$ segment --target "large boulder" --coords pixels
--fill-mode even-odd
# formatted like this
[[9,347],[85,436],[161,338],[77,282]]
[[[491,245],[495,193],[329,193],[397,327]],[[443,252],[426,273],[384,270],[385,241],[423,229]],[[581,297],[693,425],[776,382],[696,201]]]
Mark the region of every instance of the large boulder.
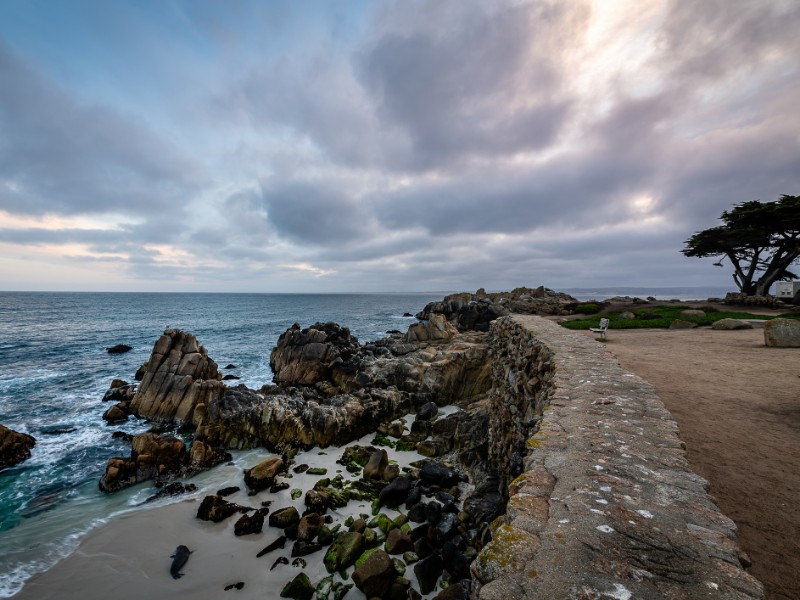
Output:
[[303,329],[296,323],[279,337],[277,345],[270,354],[270,366],[274,373],[274,382],[284,385],[300,385],[311,386],[331,378],[334,368],[348,360],[359,350],[358,340],[351,335],[349,329],[342,327],[335,323],[316,323],[310,327]]
[[177,329],[168,329],[156,342],[146,365],[144,375],[131,403],[131,413],[159,422],[186,424],[194,423],[195,409],[199,404],[207,406],[211,400],[222,395],[225,388],[216,363],[207,355],[207,351],[192,334]]
[[36,440],[30,435],[18,432],[1,425],[0,426],[0,470],[17,464],[25,460],[31,456],[31,449],[35,446]]
[[245,470],[244,475],[244,479],[247,486],[252,490],[257,492],[270,487],[273,485],[278,474],[282,472],[285,468],[284,462],[280,457],[272,456],[254,466],[253,468]]
[[765,323],[764,327],[765,345],[773,347],[800,347],[800,321],[793,319],[776,318]]
[[732,330],[753,329],[752,324],[747,321],[730,318],[724,318],[714,322],[711,326],[712,330]]
[[377,550],[370,555],[361,565],[356,568],[352,575],[353,581],[358,589],[362,591],[367,598],[380,597],[385,597],[396,575],[391,557],[384,550]]
[[435,341],[448,341],[458,334],[458,330],[447,319],[443,314],[432,314],[428,320],[410,325],[404,339],[408,343],[415,343]]
[[185,444],[180,439],[170,436],[151,433],[144,433],[133,436],[131,454],[129,458],[116,457],[109,460],[104,474],[99,483],[101,491],[112,492],[149,479],[154,479],[158,482],[166,481],[185,473],[185,464],[187,457]]

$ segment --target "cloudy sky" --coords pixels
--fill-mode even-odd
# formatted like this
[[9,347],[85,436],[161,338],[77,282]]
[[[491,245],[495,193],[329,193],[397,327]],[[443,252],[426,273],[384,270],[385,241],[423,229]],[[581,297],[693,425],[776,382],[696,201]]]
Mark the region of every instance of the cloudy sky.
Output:
[[97,1],[3,0],[0,4],[0,290],[327,291],[429,291],[545,285],[557,288],[605,285],[729,285],[731,271],[679,253],[693,232],[716,225],[721,212],[739,202],[800,192],[800,4],[795,0],[563,0],[229,1],[175,0]]

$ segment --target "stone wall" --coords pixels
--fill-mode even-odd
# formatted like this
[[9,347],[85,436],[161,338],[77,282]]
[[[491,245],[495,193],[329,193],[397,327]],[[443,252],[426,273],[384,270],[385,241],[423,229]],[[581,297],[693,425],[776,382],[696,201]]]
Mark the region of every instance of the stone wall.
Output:
[[649,383],[622,369],[599,342],[534,315],[499,318],[492,326],[493,378],[490,454],[502,469],[518,476],[508,483],[507,513],[493,523],[493,539],[481,552],[471,568],[478,587],[474,596],[483,600],[537,598],[602,599],[657,598],[682,599],[715,598],[763,598],[763,586],[743,569],[750,563],[735,541],[735,524],[720,512],[707,493],[707,482],[691,471],[675,423]]

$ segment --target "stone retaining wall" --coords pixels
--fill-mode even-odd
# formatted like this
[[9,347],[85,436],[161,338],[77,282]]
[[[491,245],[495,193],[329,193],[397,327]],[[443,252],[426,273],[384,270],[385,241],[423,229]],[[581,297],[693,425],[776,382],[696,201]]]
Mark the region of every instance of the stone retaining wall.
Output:
[[500,318],[492,324],[493,379],[490,454],[508,474],[522,473],[508,483],[507,513],[493,524],[494,539],[483,549],[471,568],[479,586],[474,596],[483,600],[642,598],[694,599],[707,598],[764,598],[761,584],[744,570],[749,560],[736,543],[734,522],[721,513],[706,492],[708,483],[690,470],[676,424],[648,382],[622,369],[600,343],[535,315]]

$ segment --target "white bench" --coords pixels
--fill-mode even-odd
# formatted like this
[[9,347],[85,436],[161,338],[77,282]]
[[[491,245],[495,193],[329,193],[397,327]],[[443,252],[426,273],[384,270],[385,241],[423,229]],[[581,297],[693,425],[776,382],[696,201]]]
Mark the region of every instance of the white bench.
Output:
[[599,334],[601,340],[607,340],[607,331],[609,323],[609,318],[600,318],[599,328],[589,328],[590,331],[594,332]]

